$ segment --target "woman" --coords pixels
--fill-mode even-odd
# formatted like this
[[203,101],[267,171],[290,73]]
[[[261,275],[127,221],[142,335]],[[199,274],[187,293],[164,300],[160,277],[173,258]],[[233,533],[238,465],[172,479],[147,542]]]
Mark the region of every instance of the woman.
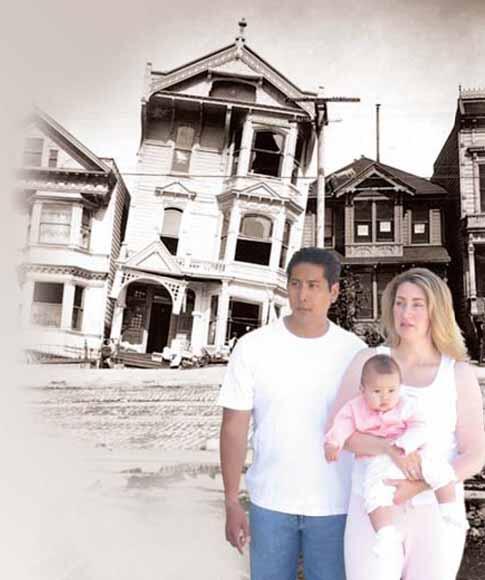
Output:
[[[406,396],[416,397],[427,414],[428,424],[434,440],[448,456],[456,475],[458,496],[464,509],[463,481],[480,471],[485,461],[485,440],[481,392],[473,369],[467,362],[466,349],[454,316],[449,289],[439,277],[427,269],[415,268],[398,275],[387,286],[382,299],[382,322],[387,346],[361,351],[351,364],[343,380],[335,406],[334,413],[347,401],[357,395],[362,367],[366,360],[378,352],[389,353],[400,366]],[[439,513],[434,495],[421,478],[420,460],[417,452],[403,457],[397,448],[383,438],[356,433],[349,440],[346,447],[357,456],[389,454],[407,479],[389,481],[396,489],[394,500],[400,540],[383,561],[373,554],[374,532],[364,507],[361,489],[365,459],[358,459],[355,463],[345,542],[347,580],[455,580],[463,553],[466,531],[462,528],[445,525]]]

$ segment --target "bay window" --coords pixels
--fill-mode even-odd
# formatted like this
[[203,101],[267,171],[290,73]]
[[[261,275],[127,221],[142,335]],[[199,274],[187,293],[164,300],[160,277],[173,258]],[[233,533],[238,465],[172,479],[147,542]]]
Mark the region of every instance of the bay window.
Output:
[[354,243],[364,243],[395,242],[394,206],[393,201],[387,200],[356,200],[354,203]]
[[31,311],[31,322],[36,325],[61,328],[62,311],[63,293],[64,285],[61,283],[39,282],[34,282],[34,288],[33,299]]
[[69,244],[71,232],[72,206],[65,204],[50,204],[42,203],[39,230],[39,243],[54,244]]

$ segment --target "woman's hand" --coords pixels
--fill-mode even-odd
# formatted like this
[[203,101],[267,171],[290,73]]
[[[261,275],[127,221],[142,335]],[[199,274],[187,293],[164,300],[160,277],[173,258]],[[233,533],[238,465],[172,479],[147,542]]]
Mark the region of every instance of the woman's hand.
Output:
[[417,481],[423,479],[421,467],[421,458],[419,453],[415,451],[405,455],[402,449],[394,445],[389,448],[388,454],[396,465],[402,472],[407,479],[411,481]]
[[394,504],[399,505],[408,501],[421,492],[430,488],[424,481],[411,481],[407,479],[388,479],[383,482],[396,488],[394,496]]

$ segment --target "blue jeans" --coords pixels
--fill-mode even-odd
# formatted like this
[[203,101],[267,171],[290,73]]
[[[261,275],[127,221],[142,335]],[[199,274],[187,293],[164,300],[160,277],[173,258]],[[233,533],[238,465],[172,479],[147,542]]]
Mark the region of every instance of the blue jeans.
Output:
[[295,580],[299,555],[303,554],[305,580],[345,580],[343,541],[346,519],[346,515],[326,516],[302,516],[273,511],[250,504],[250,531],[251,535],[250,550],[251,580]]

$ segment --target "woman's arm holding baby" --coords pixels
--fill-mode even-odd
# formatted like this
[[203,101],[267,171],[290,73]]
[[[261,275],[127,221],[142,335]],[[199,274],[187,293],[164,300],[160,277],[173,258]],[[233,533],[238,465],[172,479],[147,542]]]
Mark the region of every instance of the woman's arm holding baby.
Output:
[[479,384],[472,367],[468,363],[458,362],[455,367],[455,376],[457,395],[457,419],[456,434],[459,454],[452,463],[458,480],[463,481],[481,471],[485,462],[485,439],[483,409],[483,402]]

